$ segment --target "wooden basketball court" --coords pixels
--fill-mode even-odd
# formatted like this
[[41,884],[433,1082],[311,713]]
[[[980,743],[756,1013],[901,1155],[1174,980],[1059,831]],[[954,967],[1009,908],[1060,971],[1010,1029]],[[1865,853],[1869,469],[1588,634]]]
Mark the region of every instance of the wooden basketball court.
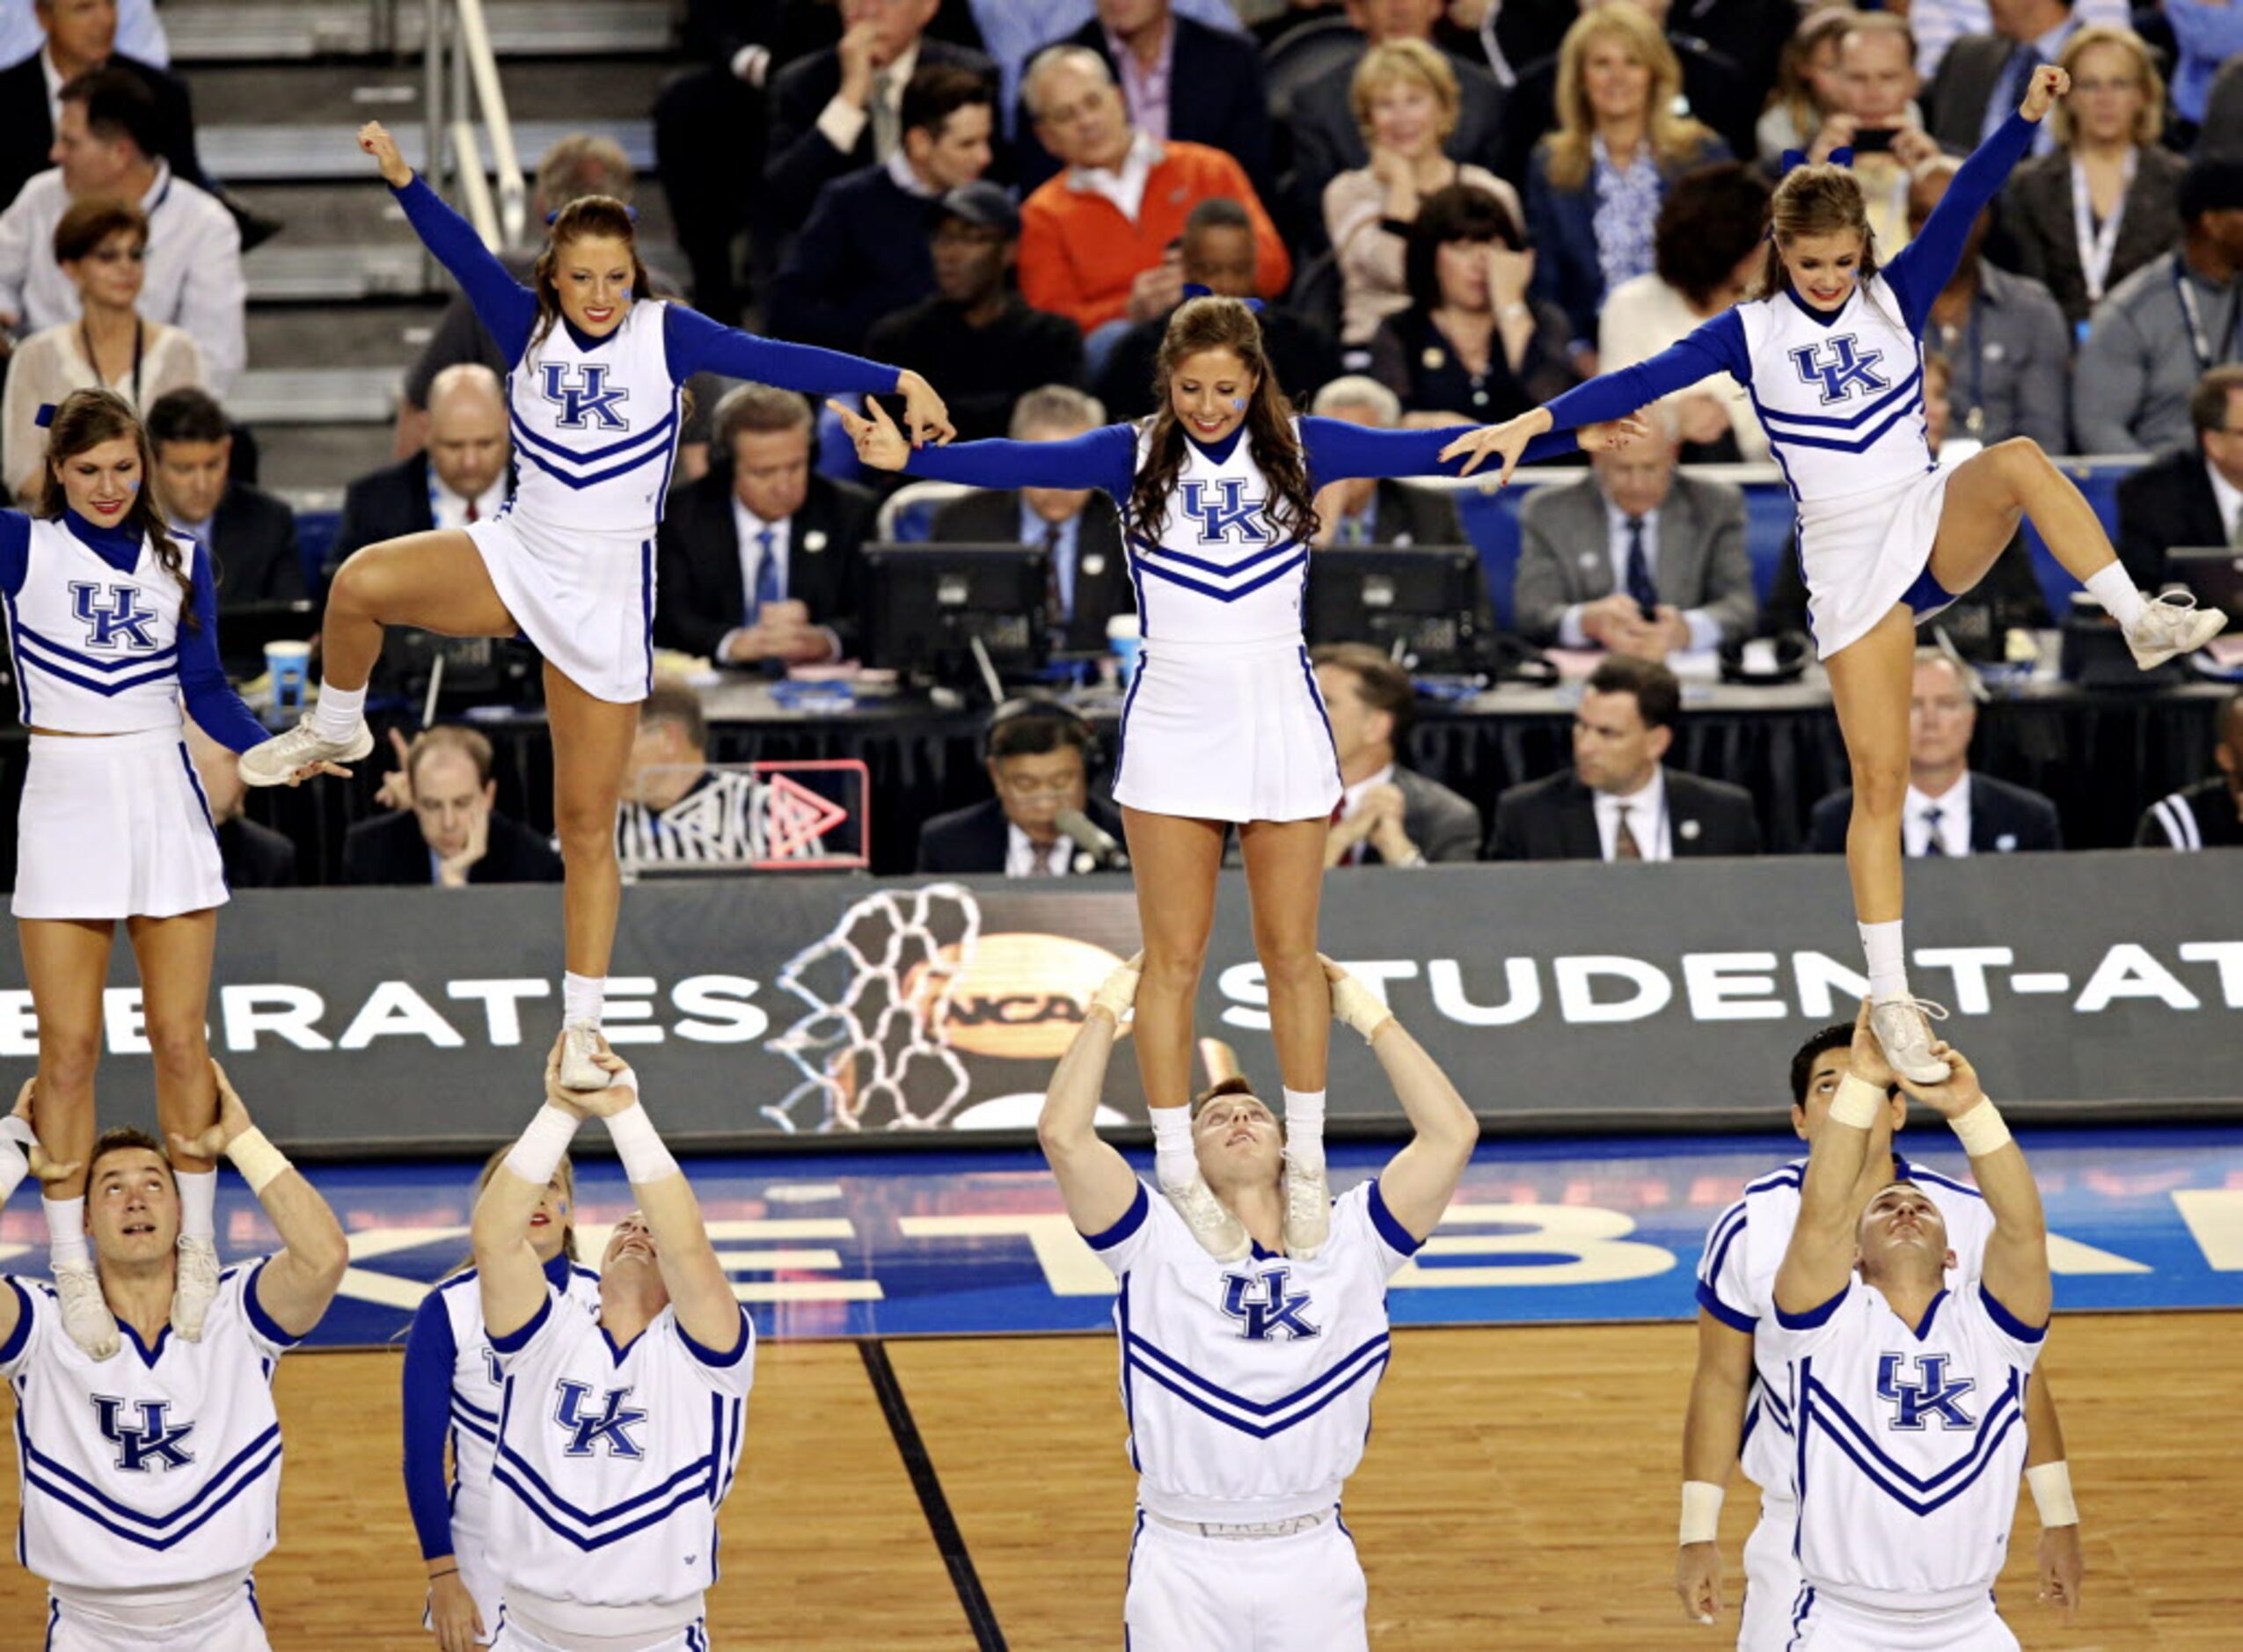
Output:
[[[768,1343],[760,1350],[743,1472],[724,1511],[724,1579],[710,1602],[716,1647],[886,1650],[1117,1648],[1132,1493],[1110,1338],[1067,1337]],[[1695,1334],[1677,1325],[1403,1329],[1376,1407],[1377,1426],[1347,1503],[1370,1583],[1372,1644],[1396,1651],[1721,1648],[1734,1644],[1734,1615],[1716,1631],[1686,1623],[1670,1590],[1680,1422]],[[2024,1502],[2001,1597],[2025,1647],[2085,1652],[2167,1652],[2238,1644],[2237,1531],[2243,1531],[2243,1429],[2233,1406],[2237,1315],[2065,1315],[2049,1347],[2087,1540],[2086,1609],[2069,1628],[2035,1604],[2031,1565],[2037,1524]],[[283,1361],[277,1385],[288,1443],[281,1545],[258,1572],[273,1641],[280,1649],[420,1648],[420,1570],[398,1476],[398,1351],[303,1354]],[[41,1584],[11,1564],[0,1572],[0,1648],[34,1648],[44,1617]],[[1724,1520],[1730,1589],[1752,1502],[1740,1481]],[[1001,1640],[977,1637],[963,1599],[983,1600]],[[0,1511],[13,1524],[16,1482],[7,1476]]]

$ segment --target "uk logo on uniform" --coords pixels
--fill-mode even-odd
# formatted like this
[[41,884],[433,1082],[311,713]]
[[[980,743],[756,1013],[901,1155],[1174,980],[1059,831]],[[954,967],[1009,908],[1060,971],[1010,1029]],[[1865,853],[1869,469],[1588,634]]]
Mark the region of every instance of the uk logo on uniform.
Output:
[[121,1470],[139,1473],[187,1466],[194,1458],[181,1444],[195,1429],[194,1422],[172,1424],[168,1418],[168,1400],[143,1400],[137,1402],[138,1427],[128,1426],[125,1419],[128,1402],[119,1397],[93,1395],[100,1436],[119,1448],[115,1466]]
[[1948,1356],[1940,1353],[1916,1356],[1917,1381],[1902,1382],[1900,1373],[1905,1356],[1888,1353],[1880,1357],[1877,1386],[1879,1397],[1894,1406],[1891,1427],[1906,1431],[1923,1431],[1928,1420],[1936,1416],[1943,1430],[1975,1429],[1976,1422],[1962,1407],[1959,1400],[1977,1385],[1974,1378],[1960,1378],[1949,1381],[1946,1371]]
[[1208,500],[1206,485],[1195,481],[1185,484],[1183,490],[1185,513],[1197,520],[1202,543],[1226,542],[1234,537],[1246,545],[1267,544],[1269,535],[1266,526],[1258,526],[1256,519],[1267,501],[1242,499],[1243,483],[1239,479],[1225,479],[1215,485],[1216,499]]
[[[1277,1267],[1260,1275],[1225,1275],[1223,1312],[1241,1322],[1241,1339],[1257,1341],[1273,1340],[1281,1331],[1288,1340],[1304,1340],[1320,1335],[1320,1328],[1304,1317],[1311,1302],[1308,1292],[1293,1293],[1288,1290],[1290,1269]],[[1260,1286],[1260,1300],[1250,1298],[1248,1292]]]
[[610,430],[628,431],[630,422],[617,410],[629,397],[629,390],[606,388],[607,363],[581,363],[581,384],[568,384],[568,362],[545,362],[540,368],[543,398],[562,409],[556,423],[562,428],[582,429],[590,422]]
[[[1889,380],[1874,370],[1884,354],[1880,350],[1860,351],[1856,337],[1851,333],[1838,336],[1821,344],[1799,347],[1789,352],[1801,381],[1811,385],[1820,384],[1820,400],[1826,406],[1848,399],[1857,385],[1871,395],[1889,388]],[[1826,347],[1834,358],[1827,362],[1823,359]]]
[[87,627],[86,646],[91,649],[113,651],[121,647],[133,650],[153,651],[159,646],[150,628],[160,617],[154,610],[142,606],[142,592],[132,584],[106,586],[74,581],[70,585],[72,612]]
[[555,1415],[557,1423],[570,1435],[564,1454],[576,1458],[596,1455],[603,1446],[609,1457],[633,1460],[643,1458],[643,1448],[629,1430],[647,1420],[646,1409],[625,1407],[632,1387],[606,1390],[596,1413],[587,1407],[594,1389],[588,1384],[564,1379],[559,1383],[559,1398]]

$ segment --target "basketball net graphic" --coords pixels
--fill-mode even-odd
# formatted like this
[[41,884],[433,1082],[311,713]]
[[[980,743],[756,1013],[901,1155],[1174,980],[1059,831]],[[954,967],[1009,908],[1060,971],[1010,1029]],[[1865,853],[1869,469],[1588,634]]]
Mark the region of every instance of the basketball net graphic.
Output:
[[800,951],[778,972],[778,985],[806,1004],[808,1010],[764,1046],[791,1063],[802,1078],[779,1101],[759,1109],[779,1129],[793,1133],[939,1128],[967,1095],[970,1081],[963,1062],[948,1044],[947,1022],[953,987],[974,961],[981,931],[981,911],[971,890],[960,884],[941,881],[914,890],[884,890],[853,903],[829,933]]

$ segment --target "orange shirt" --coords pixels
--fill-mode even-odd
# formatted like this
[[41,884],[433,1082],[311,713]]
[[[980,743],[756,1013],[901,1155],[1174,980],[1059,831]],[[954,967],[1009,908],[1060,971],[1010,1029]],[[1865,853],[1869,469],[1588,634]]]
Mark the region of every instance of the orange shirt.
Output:
[[1287,289],[1292,272],[1285,245],[1239,164],[1226,152],[1202,144],[1170,140],[1150,170],[1136,222],[1127,219],[1114,202],[1096,192],[1070,186],[1071,168],[1043,184],[1024,202],[1018,267],[1021,296],[1034,308],[1069,317],[1085,332],[1123,316],[1133,280],[1139,273],[1161,263],[1166,246],[1182,233],[1187,216],[1202,200],[1224,196],[1239,202],[1252,219],[1257,248],[1256,291],[1273,301]]

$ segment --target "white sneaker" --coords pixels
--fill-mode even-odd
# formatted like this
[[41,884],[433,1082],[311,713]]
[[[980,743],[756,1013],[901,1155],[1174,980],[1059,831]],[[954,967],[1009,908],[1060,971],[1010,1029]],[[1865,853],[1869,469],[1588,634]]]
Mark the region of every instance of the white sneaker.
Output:
[[1942,1005],[1909,997],[1874,1004],[1871,1012],[1871,1026],[1889,1064],[1903,1079],[1918,1084],[1941,1084],[1952,1075],[1951,1064],[1932,1054],[1932,1035],[1930,1020],[1947,1019],[1949,1012]]
[[2223,630],[2226,617],[2218,610],[2197,609],[2193,594],[2181,593],[2172,596],[2146,596],[2142,615],[2123,633],[2138,668],[2146,670],[2203,647]]
[[182,1235],[177,1242],[175,1288],[170,1324],[186,1341],[198,1341],[201,1339],[206,1314],[217,1290],[221,1270],[214,1240]]
[[594,1092],[608,1088],[614,1080],[596,1062],[600,1050],[600,1028],[588,1021],[570,1021],[565,1023],[558,1082],[563,1088],[581,1092]]
[[55,1264],[52,1267],[53,1283],[61,1304],[65,1330],[77,1345],[96,1360],[105,1360],[117,1354],[121,1343],[116,1321],[106,1304],[93,1262],[82,1263]]
[[1240,1221],[1214,1194],[1196,1170],[1186,1183],[1176,1185],[1162,1184],[1164,1193],[1203,1246],[1220,1261],[1230,1262],[1243,1259],[1251,1249],[1251,1239]]
[[1284,1237],[1288,1255],[1303,1261],[1314,1257],[1328,1237],[1331,1203],[1326,1170],[1322,1166],[1310,1172],[1288,1158],[1284,1173],[1285,1213]]
[[237,768],[245,785],[261,787],[284,784],[300,769],[322,762],[346,764],[359,761],[372,753],[375,740],[369,727],[361,718],[349,738],[340,741],[328,740],[317,731],[312,713],[306,713],[295,727],[240,753]]

